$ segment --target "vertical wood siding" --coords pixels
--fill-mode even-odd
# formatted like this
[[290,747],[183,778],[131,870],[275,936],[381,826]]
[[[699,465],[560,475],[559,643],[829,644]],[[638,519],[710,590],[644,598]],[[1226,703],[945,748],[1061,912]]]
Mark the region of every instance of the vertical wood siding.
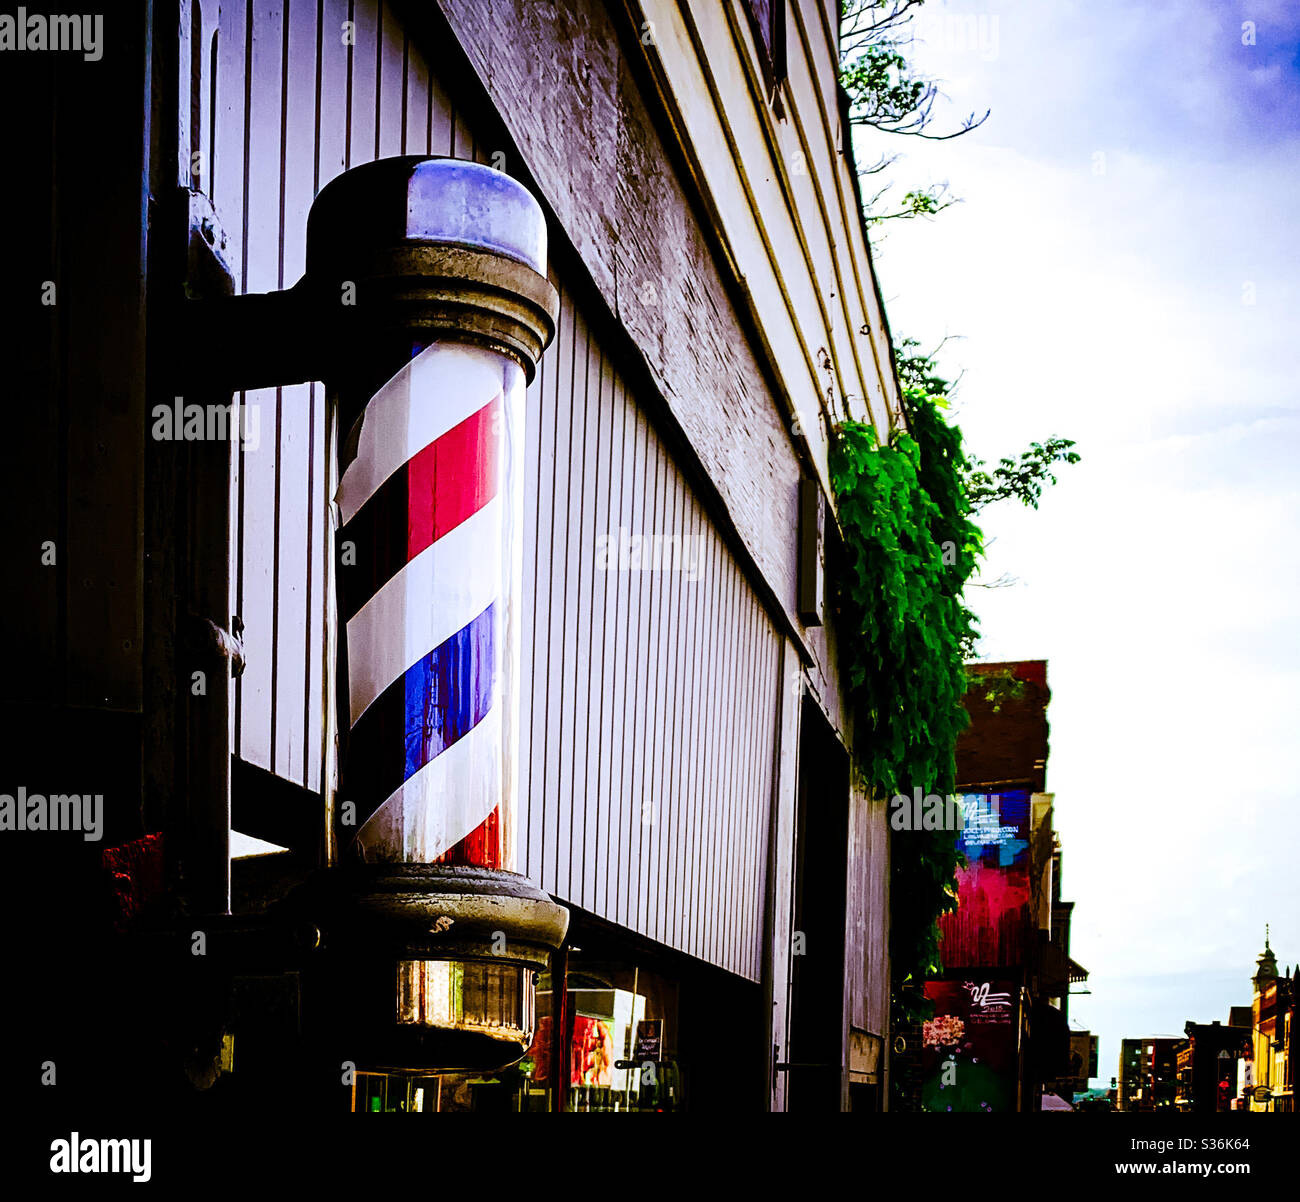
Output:
[[[558,279],[561,292],[560,330],[529,393],[526,503],[525,668],[533,674],[533,699],[522,733],[521,867],[564,900],[755,980],[759,976],[779,648],[778,636],[718,534]],[[613,549],[663,537],[689,538],[681,570],[645,570],[597,561],[597,539],[608,536]]]
[[[404,153],[452,154],[456,135],[455,112],[387,5],[371,0],[286,0],[222,4],[216,40],[211,129],[203,142],[213,148],[202,179],[226,228],[238,289],[248,293],[292,286],[304,269],[306,216],[316,192],[346,168],[382,156]],[[248,670],[236,684],[234,746],[241,758],[314,790],[321,788],[324,610],[327,482],[324,477],[325,417],[323,388],[315,383],[240,393],[239,403],[256,411],[258,444],[240,446],[232,483],[233,513],[232,609],[244,619]],[[462,124],[460,146],[473,146]]]
[[846,1022],[854,1028],[883,1036],[888,1030],[889,1011],[888,930],[889,847],[888,806],[884,800],[872,800],[856,787],[851,796],[849,835],[849,872],[846,917]]
[[[566,901],[754,980],[759,974],[780,639],[738,565],[560,278],[561,303],[558,333],[528,394],[523,665],[531,690],[522,704],[518,866]],[[307,210],[317,191],[348,166],[399,153],[449,154],[488,161],[468,113],[459,111],[387,5],[377,0],[250,0],[221,4],[212,94],[211,163],[201,176],[226,229],[239,289],[251,293],[290,286],[302,274]],[[239,403],[256,408],[260,441],[238,451],[233,482],[232,608],[244,619],[248,668],[235,687],[235,747],[241,758],[314,790],[321,788],[327,490],[324,395],[318,383],[243,393]],[[701,570],[601,570],[596,541],[601,537],[678,536]]]

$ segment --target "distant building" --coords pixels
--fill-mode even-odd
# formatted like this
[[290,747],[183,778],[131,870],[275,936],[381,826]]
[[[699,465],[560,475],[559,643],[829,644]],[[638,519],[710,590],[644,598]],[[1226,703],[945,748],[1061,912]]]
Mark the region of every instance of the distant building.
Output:
[[1089,1091],[1091,1080],[1098,1075],[1099,1036],[1086,1031],[1071,1030],[1069,1034],[1070,1054],[1070,1074],[1059,1080],[1056,1092],[1067,1098],[1072,1094],[1083,1094]]
[[1135,1103],[1141,1084],[1143,1058],[1142,1053],[1143,1040],[1134,1038],[1121,1039],[1118,1081],[1118,1109],[1124,1111],[1136,1109]]
[[[1300,989],[1300,965],[1293,974],[1279,971],[1266,928],[1265,947],[1257,959],[1251,1006],[1230,1006],[1227,1025],[1215,1021],[1209,1024],[1186,1023],[1185,1036],[1174,1048],[1177,1076],[1174,1104],[1183,1111],[1214,1112],[1231,1109],[1294,1113],[1294,1067],[1293,1044],[1296,1002]],[[1122,1109],[1153,1109],[1146,1103],[1154,1098],[1150,1041],[1124,1040],[1121,1055],[1120,1099]]]
[[1174,1037],[1152,1037],[1121,1040],[1119,1090],[1119,1109],[1125,1111],[1173,1110],[1178,1090],[1178,1049],[1184,1041]]
[[1245,1107],[1255,1111],[1294,1113],[1294,1058],[1292,1054],[1297,988],[1300,977],[1300,965],[1294,975],[1279,974],[1276,957],[1270,946],[1267,930],[1265,946],[1257,961],[1257,969],[1253,979],[1252,1023],[1253,1035],[1253,1086],[1249,1097],[1242,1100]]
[[1072,1066],[1068,1008],[1069,988],[1088,974],[1068,956],[1072,903],[1061,899],[1061,850],[1052,823],[1054,795],[1044,791],[1049,731],[1045,712],[1050,699],[1045,660],[969,665],[980,682],[969,689],[964,703],[972,721],[957,742],[956,777],[963,807],[958,843],[966,861],[957,871],[958,908],[940,918],[942,978],[927,983],[926,994],[936,1007],[923,1032],[917,1103],[924,1110],[1038,1110],[1045,1089],[1067,1098],[1086,1085],[1087,1054]]
[[1217,1021],[1210,1024],[1198,1024],[1189,1021],[1184,1028],[1187,1038],[1177,1046],[1178,1086],[1175,1103],[1180,1110],[1211,1113],[1230,1109],[1236,1086],[1238,1061],[1252,1052],[1252,1029],[1249,1025],[1225,1026]]

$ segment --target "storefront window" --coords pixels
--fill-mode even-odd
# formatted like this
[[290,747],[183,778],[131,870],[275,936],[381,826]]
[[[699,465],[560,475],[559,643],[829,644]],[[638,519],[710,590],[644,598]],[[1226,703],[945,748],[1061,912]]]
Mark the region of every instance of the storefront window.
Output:
[[430,1114],[438,1112],[441,1078],[437,1075],[359,1071],[354,1074],[351,1110],[355,1113],[413,1113]]
[[[545,1112],[561,1109],[580,1112],[672,1111],[682,1106],[682,1090],[676,1051],[678,990],[676,984],[642,964],[584,960],[575,950],[570,956],[564,980],[564,1006],[556,1007],[555,980],[549,972],[537,980],[535,1037],[520,1063],[497,1074],[411,1074],[369,1071],[356,1073],[351,1108],[356,1113]],[[557,1058],[556,1009],[564,1016],[563,1052]]]
[[570,966],[568,985],[570,1024],[570,1053],[568,1069],[567,1109],[575,1111],[638,1111],[675,1109],[681,1097],[674,1051],[677,990],[657,974],[642,967],[604,963]]

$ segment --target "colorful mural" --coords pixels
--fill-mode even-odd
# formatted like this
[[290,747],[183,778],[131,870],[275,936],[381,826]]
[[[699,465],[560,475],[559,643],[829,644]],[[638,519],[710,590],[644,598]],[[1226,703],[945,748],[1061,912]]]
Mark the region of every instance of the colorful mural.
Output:
[[1031,824],[1031,795],[1026,791],[1013,791],[997,794],[967,794],[962,796],[962,831],[957,844],[968,862],[957,870],[958,909],[940,917],[941,957],[946,969],[959,969],[971,966],[1016,966],[1024,963],[1032,927],[1030,911],[1031,893],[1029,847]]

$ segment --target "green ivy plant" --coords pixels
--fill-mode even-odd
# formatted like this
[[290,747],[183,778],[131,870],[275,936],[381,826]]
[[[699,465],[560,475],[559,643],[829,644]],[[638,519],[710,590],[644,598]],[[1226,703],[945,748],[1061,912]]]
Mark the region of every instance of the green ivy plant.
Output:
[[[847,421],[837,425],[831,449],[831,475],[848,561],[839,594],[845,676],[854,718],[855,764],[865,786],[878,796],[952,793],[955,788],[954,744],[968,720],[962,702],[968,684],[964,663],[975,638],[975,619],[961,595],[982,551],[981,531],[970,519],[961,435],[939,412],[943,398],[922,387],[904,388],[909,431],[896,430],[882,446],[871,423]],[[937,918],[956,906],[955,870],[961,858],[952,831],[910,831],[893,836],[891,942],[897,1020],[905,1022],[924,1012],[923,981],[940,970]]]
[[995,672],[990,671],[970,675],[969,694],[981,699],[991,707],[992,712],[998,713],[1007,702],[1023,699],[1025,692],[1025,682],[1015,676],[1012,670],[1005,669]]
[[[1053,438],[987,472],[984,462],[964,451],[961,431],[947,418],[950,383],[938,375],[933,355],[921,353],[915,340],[900,339],[897,363],[907,430],[895,430],[882,446],[872,424],[846,420],[835,427],[830,454],[831,478],[848,562],[839,584],[842,669],[854,718],[854,762],[862,784],[877,796],[954,793],[956,737],[969,721],[963,702],[969,688],[977,690],[996,708],[1022,694],[1023,684],[1006,673],[967,674],[965,663],[974,657],[977,620],[962,596],[983,552],[983,535],[972,517],[991,502],[1014,499],[1035,508],[1055,464],[1079,462],[1070,440]],[[952,831],[896,832],[891,845],[891,942],[894,1024],[907,1025],[929,1014],[923,982],[941,971],[938,918],[957,906],[955,871],[962,859]]]
[[[981,549],[979,529],[963,515],[961,478],[951,468],[954,450],[960,456],[960,441],[927,406],[917,407],[933,430],[916,429],[916,438],[900,430],[882,447],[871,424],[851,421],[839,424],[831,453],[831,476],[849,560],[839,603],[853,635],[846,645],[847,677],[854,704],[856,757],[866,782],[882,793],[892,794],[920,786],[928,792],[952,788],[954,743],[966,720],[961,702],[966,686],[963,647],[974,634],[974,618],[962,601],[962,588]],[[943,432],[943,441],[929,439],[932,432]]]

